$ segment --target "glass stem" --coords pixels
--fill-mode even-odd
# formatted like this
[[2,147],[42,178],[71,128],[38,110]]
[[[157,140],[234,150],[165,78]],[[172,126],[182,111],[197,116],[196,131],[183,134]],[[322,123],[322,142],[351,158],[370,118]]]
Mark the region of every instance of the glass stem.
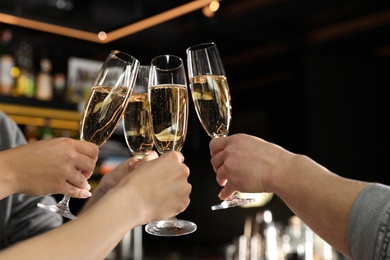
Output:
[[57,204],[58,207],[62,209],[69,209],[69,202],[71,198],[70,196],[66,195],[65,194],[61,201]]

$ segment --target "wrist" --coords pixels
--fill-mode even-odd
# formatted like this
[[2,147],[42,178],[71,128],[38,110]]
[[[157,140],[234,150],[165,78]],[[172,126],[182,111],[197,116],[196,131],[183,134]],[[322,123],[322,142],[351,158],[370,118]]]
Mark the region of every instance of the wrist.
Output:
[[17,176],[13,171],[12,167],[9,166],[8,161],[6,157],[6,153],[1,151],[0,156],[0,163],[1,167],[0,178],[0,199],[1,199],[19,191],[17,186],[16,186],[18,182],[16,179]]
[[[120,187],[116,187],[106,192],[104,196],[102,196],[98,204],[109,204],[113,212],[120,210],[117,214],[115,214],[118,221],[121,221],[120,218],[123,218],[123,223],[130,226],[126,227],[130,229],[134,228],[134,227],[145,223],[141,223],[140,217],[142,214],[142,209],[138,202],[136,194],[132,194],[134,189],[129,189],[122,185],[118,186]],[[107,202],[100,203],[104,200]]]
[[295,180],[300,178],[300,174],[302,170],[301,168],[304,163],[307,159],[307,157],[303,155],[291,153],[284,154],[276,159],[275,165],[278,165],[274,169],[267,177],[264,185],[267,191],[267,192],[271,192],[277,194],[275,195],[281,196],[285,193],[292,189],[296,184]]

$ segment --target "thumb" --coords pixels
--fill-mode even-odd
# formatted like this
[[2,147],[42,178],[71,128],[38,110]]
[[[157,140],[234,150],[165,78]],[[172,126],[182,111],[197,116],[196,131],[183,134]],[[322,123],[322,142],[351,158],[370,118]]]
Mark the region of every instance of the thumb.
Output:
[[225,183],[227,184],[223,187],[218,196],[221,200],[224,200],[231,196],[235,191],[236,190],[231,187],[230,187],[228,183]]

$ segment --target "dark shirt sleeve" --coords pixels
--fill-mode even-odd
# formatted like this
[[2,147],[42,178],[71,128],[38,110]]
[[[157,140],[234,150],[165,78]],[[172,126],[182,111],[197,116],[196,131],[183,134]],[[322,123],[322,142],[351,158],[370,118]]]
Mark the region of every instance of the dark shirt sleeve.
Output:
[[390,249],[389,245],[390,239],[390,187],[380,184],[374,184],[367,187],[359,194],[352,207],[349,217],[347,231],[347,241],[352,259],[357,260],[361,259],[364,260],[370,259],[374,260],[378,259],[390,259]]
[[[37,202],[52,204],[56,203],[55,199],[51,196],[47,196],[37,197],[24,194],[14,194],[1,200],[0,201],[0,250],[9,246],[15,243],[36,235],[58,226],[62,224],[63,220],[61,216],[47,211],[37,207]],[[26,141],[23,134],[17,125],[8,117],[0,111],[0,151],[6,150],[16,146],[22,145],[26,143]],[[1,166],[0,168],[0,175],[1,173]]]

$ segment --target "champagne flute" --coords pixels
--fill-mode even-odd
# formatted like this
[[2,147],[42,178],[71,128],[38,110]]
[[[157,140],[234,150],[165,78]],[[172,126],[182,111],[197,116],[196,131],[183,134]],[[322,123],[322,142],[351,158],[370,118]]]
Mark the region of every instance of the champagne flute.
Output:
[[[80,123],[80,140],[91,142],[100,147],[105,143],[113,133],[123,114],[133,87],[139,66],[139,61],[130,55],[114,49],[108,56],[102,66],[93,85],[89,96],[84,107],[82,119]],[[72,220],[78,218],[70,212],[69,204],[70,196],[65,195],[61,201],[55,205],[47,205],[40,203],[37,204],[40,207],[61,215]]]
[[148,87],[150,66],[142,65],[139,68],[136,80],[125,111],[123,116],[122,123],[125,139],[128,147],[134,157],[141,159],[147,155],[153,148],[153,141],[150,118],[148,95]]
[[[216,44],[212,42],[200,44],[187,48],[187,61],[190,87],[193,101],[199,121],[206,132],[212,138],[218,138],[227,136],[229,131],[231,116],[231,102],[230,93],[227,80],[221,59]],[[212,206],[212,210],[223,209],[243,205],[248,203],[255,202],[255,198],[241,198],[236,191],[234,194],[220,204]]]
[[[161,55],[154,58],[151,63],[151,67],[148,90],[152,130],[155,147],[160,154],[170,151],[180,151],[186,138],[188,121],[188,93],[184,65],[182,59],[173,55]],[[174,217],[168,219],[152,222],[146,225],[145,231],[150,234],[160,236],[177,236],[189,234],[193,232],[197,229],[197,225],[192,222],[184,220],[180,220]]]

